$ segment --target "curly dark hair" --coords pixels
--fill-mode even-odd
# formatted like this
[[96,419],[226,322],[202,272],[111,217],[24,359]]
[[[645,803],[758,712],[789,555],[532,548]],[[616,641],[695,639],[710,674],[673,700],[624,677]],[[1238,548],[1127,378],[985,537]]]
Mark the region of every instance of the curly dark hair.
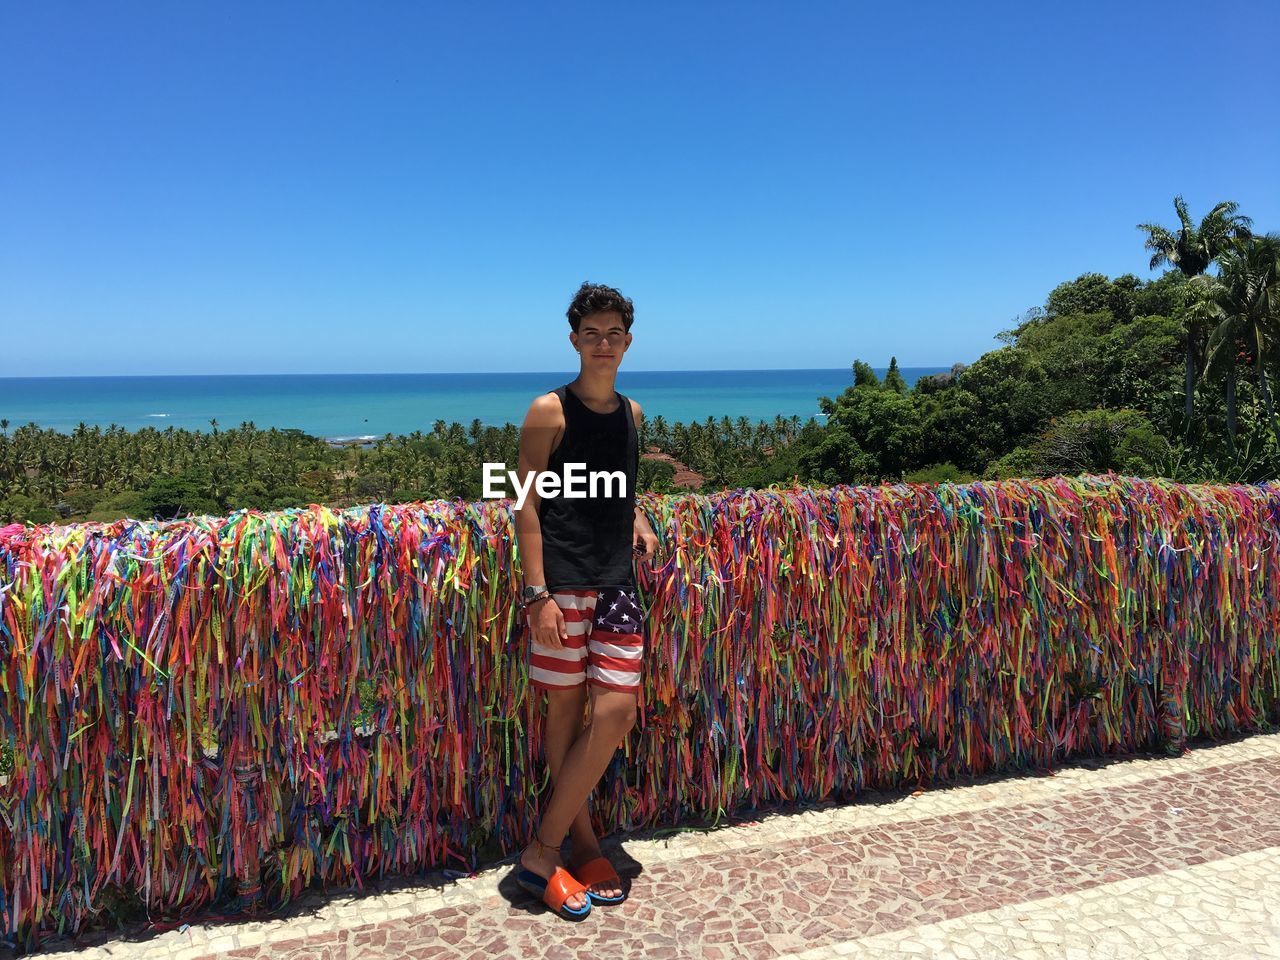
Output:
[[630,331],[634,318],[633,302],[616,289],[602,284],[584,282],[577,291],[567,311],[566,315],[574,332],[578,331],[581,320],[590,315],[605,312],[616,312],[621,315],[625,330]]

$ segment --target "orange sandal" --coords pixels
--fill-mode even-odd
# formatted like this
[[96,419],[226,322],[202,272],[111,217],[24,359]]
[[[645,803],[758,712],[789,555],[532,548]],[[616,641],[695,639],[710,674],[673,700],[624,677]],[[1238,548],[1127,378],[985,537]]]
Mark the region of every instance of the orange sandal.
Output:
[[[566,920],[581,921],[589,915],[591,908],[591,896],[587,888],[562,866],[557,866],[549,880],[540,876],[527,868],[521,867],[517,873],[516,880],[520,886],[534,897],[539,899],[558,915]],[[582,907],[577,909],[566,906],[567,899],[575,893],[584,893],[586,901]],[[535,837],[534,842],[545,848],[550,847]]]
[[[621,881],[609,860],[604,855],[589,861],[574,869],[573,873],[576,879],[587,887],[599,883],[610,883],[622,889]],[[592,903],[603,905],[616,905],[625,901],[628,895],[625,890],[617,897],[606,897],[588,889],[588,896]]]

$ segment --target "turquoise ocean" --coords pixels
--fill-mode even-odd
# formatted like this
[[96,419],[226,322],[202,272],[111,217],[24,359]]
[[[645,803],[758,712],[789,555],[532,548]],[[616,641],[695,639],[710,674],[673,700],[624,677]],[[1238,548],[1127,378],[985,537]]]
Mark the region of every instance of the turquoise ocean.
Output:
[[[358,374],[232,375],[124,377],[0,378],[0,419],[8,419],[10,430],[30,422],[69,434],[81,423],[105,428],[113,424],[129,430],[170,427],[208,431],[213,418],[222,430],[250,420],[257,428],[295,428],[318,437],[335,439],[429,432],[437,420],[468,425],[477,418],[485,425],[520,424],[533,397],[574,379],[576,371],[538,373]],[[647,419],[662,416],[670,423],[744,417],[753,422],[778,417],[820,418],[818,396],[834,397],[852,384],[851,368],[847,368],[807,370],[619,371],[618,390],[642,403]],[[902,368],[908,386],[923,376],[950,368]]]

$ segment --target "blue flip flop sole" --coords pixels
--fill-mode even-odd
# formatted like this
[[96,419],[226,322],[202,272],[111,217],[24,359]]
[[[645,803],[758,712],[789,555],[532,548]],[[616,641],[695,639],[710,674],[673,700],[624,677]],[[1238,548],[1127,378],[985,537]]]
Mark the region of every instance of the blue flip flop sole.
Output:
[[[605,897],[595,893],[588,889],[587,894],[590,901],[594,904],[602,906],[612,906],[620,904],[626,901],[629,894],[625,891],[617,897]],[[618,885],[621,886],[621,880]]]
[[615,898],[604,897],[595,893],[588,891],[587,895],[592,903],[603,906],[611,906],[623,903],[627,898],[627,893]]
[[[547,880],[527,869],[522,868],[517,872],[516,879],[517,883],[528,893],[546,905],[543,899],[547,884]],[[583,920],[589,915],[591,908],[591,894],[587,893],[587,905],[581,911],[575,911],[566,904],[561,906],[559,910],[552,911],[563,918],[575,922]]]

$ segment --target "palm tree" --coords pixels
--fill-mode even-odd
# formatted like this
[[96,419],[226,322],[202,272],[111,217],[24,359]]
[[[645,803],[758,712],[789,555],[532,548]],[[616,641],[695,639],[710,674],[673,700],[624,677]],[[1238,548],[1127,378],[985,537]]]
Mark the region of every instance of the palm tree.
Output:
[[[1149,269],[1154,270],[1165,264],[1175,267],[1188,278],[1203,274],[1233,239],[1250,237],[1251,219],[1237,214],[1238,204],[1234,202],[1219,202],[1196,226],[1192,221],[1185,201],[1180,195],[1172,201],[1181,225],[1174,233],[1157,224],[1145,223],[1136,226],[1148,234],[1144,246],[1152,252]],[[1194,316],[1188,316],[1185,368],[1185,397],[1184,414],[1189,429],[1193,413],[1193,395],[1196,383],[1197,365],[1197,347],[1202,335],[1200,324]]]
[[1235,346],[1240,344],[1243,334],[1239,316],[1225,316],[1218,302],[1219,279],[1211,275],[1203,274],[1191,279],[1192,299],[1188,307],[1188,319],[1199,327],[1211,331],[1204,365],[1198,376],[1202,381],[1212,373],[1225,377],[1226,426],[1229,439],[1234,444],[1237,432],[1237,368],[1238,358]]
[[[1219,256],[1220,276],[1199,278],[1198,285],[1203,293],[1197,308],[1202,317],[1218,321],[1209,338],[1205,371],[1224,355],[1234,369],[1236,345],[1243,340],[1253,356],[1255,376],[1276,438],[1280,443],[1280,425],[1277,421],[1273,396],[1267,380],[1267,366],[1280,369],[1280,270],[1280,234],[1271,234],[1234,241]],[[1234,392],[1234,380],[1228,380],[1229,399]],[[1232,420],[1235,412],[1229,409]]]

